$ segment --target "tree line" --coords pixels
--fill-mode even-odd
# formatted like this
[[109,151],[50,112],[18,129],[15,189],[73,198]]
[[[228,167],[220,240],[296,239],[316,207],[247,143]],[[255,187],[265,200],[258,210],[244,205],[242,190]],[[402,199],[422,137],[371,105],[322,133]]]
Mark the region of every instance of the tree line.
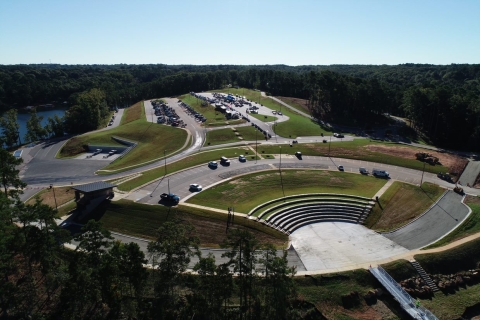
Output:
[[[301,314],[294,308],[294,302],[297,297],[294,282],[295,268],[287,265],[286,250],[280,256],[271,244],[261,244],[249,231],[231,228],[221,246],[227,250],[224,255],[226,262],[218,264],[212,254],[203,257],[198,247],[200,241],[194,235],[194,227],[175,216],[159,227],[156,240],[148,243],[147,252],[142,251],[138,244],[115,241],[108,230],[104,229],[99,221],[89,220],[77,234],[58,226],[55,220],[58,211],[36,199],[35,204],[26,204],[20,201],[19,196],[26,184],[19,180],[17,167],[22,161],[0,147],[0,172],[2,188],[0,195],[0,316],[9,319],[131,319],[302,319]],[[198,257],[191,273],[186,271],[193,257]],[[76,245],[68,250],[62,245],[71,241]]]
[[[421,131],[434,143],[441,147],[460,148],[479,151],[480,146],[480,65],[439,65],[407,64],[392,66],[339,65],[323,66],[304,66],[292,67],[283,65],[251,66],[219,65],[215,66],[169,65],[49,65],[26,65],[0,66],[0,111],[34,104],[67,102],[71,105],[77,104],[78,96],[95,88],[104,93],[107,106],[127,106],[143,99],[176,95],[192,91],[197,92],[221,88],[228,84],[241,87],[258,89],[277,96],[287,96],[308,99],[313,112],[319,119],[333,122],[352,117],[358,126],[367,125],[384,112],[408,118],[416,130]],[[458,139],[458,134],[464,138]]]

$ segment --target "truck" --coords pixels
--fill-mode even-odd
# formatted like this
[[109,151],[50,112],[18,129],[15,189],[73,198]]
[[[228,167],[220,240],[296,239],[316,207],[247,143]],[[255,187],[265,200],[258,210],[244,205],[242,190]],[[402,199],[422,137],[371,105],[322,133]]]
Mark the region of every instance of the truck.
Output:
[[372,172],[373,176],[378,177],[390,178],[389,177],[389,173],[386,171],[385,170],[373,169]]
[[169,193],[163,193],[160,195],[160,199],[164,201],[169,203],[178,204],[180,199],[178,195],[173,194]]

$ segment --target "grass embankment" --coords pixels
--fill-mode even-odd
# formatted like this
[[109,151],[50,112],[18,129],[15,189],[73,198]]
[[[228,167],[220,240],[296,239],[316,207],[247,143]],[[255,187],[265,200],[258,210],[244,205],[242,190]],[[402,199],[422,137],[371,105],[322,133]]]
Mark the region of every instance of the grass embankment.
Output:
[[308,100],[298,98],[288,97],[282,97],[278,96],[274,98],[276,98],[286,103],[297,110],[310,115],[312,114],[308,108]]
[[[478,266],[480,262],[480,239],[477,239],[451,249],[437,253],[415,255],[414,257],[421,265],[427,273],[434,274],[451,274],[472,269]],[[439,319],[459,319],[464,312],[466,308],[477,305],[477,313],[480,300],[480,283],[472,286],[467,286],[458,290],[452,294],[436,293],[434,298],[430,300],[422,300],[422,304],[433,312]]]
[[141,101],[125,109],[124,112],[123,116],[121,120],[121,125],[123,125],[131,122],[137,120],[146,120],[144,104],[143,101]]
[[[402,319],[404,316],[399,305],[395,302],[391,296],[385,295],[373,305],[367,305],[363,297],[368,291],[381,287],[377,280],[366,270],[360,269],[358,270],[325,275],[319,275],[304,277],[296,277],[295,281],[300,300],[304,300],[314,305],[326,318],[322,317],[312,317],[312,319],[331,319],[342,320],[365,319]],[[358,296],[348,300],[341,297],[352,294],[354,292],[358,292]]]
[[248,114],[252,117],[253,117],[264,122],[272,122],[278,119],[278,118],[273,116],[260,114],[255,114],[252,113]]
[[395,261],[382,265],[381,265],[389,274],[394,279],[398,282],[399,282],[408,278],[413,277],[418,275],[417,271],[415,269],[409,261],[402,259],[400,260]]
[[[177,218],[184,222],[192,223],[196,230],[194,234],[200,238],[200,245],[203,247],[213,247],[218,248],[224,239],[226,235],[225,231],[227,219],[227,215],[222,213],[184,206],[180,205],[174,208],[170,208],[163,206],[154,206],[132,202],[127,200],[122,200],[115,202],[106,201],[94,212],[93,217],[103,223],[104,227],[112,231],[154,240],[156,236],[156,231],[165,221]],[[247,219],[236,217],[234,221],[234,226],[243,229],[247,229],[251,232],[263,243],[269,242],[282,249],[288,240],[287,236],[271,228]]]
[[466,237],[480,232],[480,197],[467,196],[465,203],[470,207],[472,211],[469,217],[457,228],[445,237],[441,239],[435,243],[423,249],[429,249],[443,246]]
[[273,110],[280,111],[291,119],[285,122],[277,123],[275,130],[275,133],[283,137],[290,137],[295,138],[298,136],[320,136],[321,133],[326,133],[327,131],[321,127],[318,123],[308,118],[301,115],[294,111],[267,97],[261,97],[260,92],[247,89],[242,89],[227,88],[223,89],[210,91],[208,92],[216,92],[237,94],[241,96],[244,96],[249,100],[257,102]]
[[[210,151],[200,152],[169,164],[167,162],[167,173],[169,174],[194,166],[202,164],[206,166],[209,161],[219,161],[220,157],[223,156],[230,158],[237,157],[242,154],[248,156],[254,153],[247,147],[238,147],[236,148],[230,148]],[[160,167],[143,172],[142,175],[121,184],[117,188],[123,191],[129,191],[153,180],[162,177],[165,172],[164,166],[158,166]]]
[[[210,207],[222,209],[233,206],[237,212],[247,213],[256,206],[273,199],[283,197],[282,186],[279,173],[276,169],[275,171],[259,172],[242,176],[220,184],[201,192],[188,200],[187,202]],[[376,179],[371,177],[319,170],[284,170],[282,173],[283,187],[286,196],[290,195],[312,193],[339,193],[371,197],[385,184],[386,180]]]
[[[329,151],[329,143],[318,143],[296,144],[291,147],[287,144],[281,145],[260,145],[257,151],[261,154],[280,154],[279,146],[282,146],[282,154],[294,155],[296,151],[300,151],[303,155],[324,156],[328,156],[342,158],[362,160],[399,166],[419,170],[423,169],[424,163],[415,159],[415,157],[403,158],[400,151],[404,150],[408,150],[412,153],[421,151],[422,149],[390,143],[371,141],[367,139],[354,139],[356,140],[332,143]],[[434,173],[445,172],[449,172],[449,168],[441,165],[432,166],[427,164],[424,171]],[[375,151],[376,147],[381,147],[382,151]]]
[[[143,119],[138,119],[112,129],[83,135],[72,138],[67,143],[61,150],[60,157],[70,157],[85,152],[84,146],[88,144],[94,145],[115,146],[120,145],[110,138],[116,136],[139,143],[133,150],[124,157],[115,161],[103,169],[106,170],[121,170],[131,166],[138,166],[143,163],[157,159],[162,157],[165,149],[170,154],[177,152],[184,144],[187,137],[187,132],[181,129],[147,122]],[[108,173],[108,171],[99,170],[100,173]]]
[[393,230],[406,224],[418,217],[434,203],[444,193],[444,189],[430,183],[423,183],[421,188],[417,186],[395,181],[379,199],[380,205],[376,205],[368,217],[365,222],[365,226],[379,232],[385,232]]

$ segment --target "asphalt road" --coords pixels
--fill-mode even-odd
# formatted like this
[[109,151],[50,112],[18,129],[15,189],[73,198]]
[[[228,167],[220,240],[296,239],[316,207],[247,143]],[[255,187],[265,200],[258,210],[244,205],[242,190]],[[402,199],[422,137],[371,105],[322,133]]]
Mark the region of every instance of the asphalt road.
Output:
[[462,196],[449,190],[440,200],[423,215],[413,222],[395,231],[381,234],[398,244],[408,249],[418,249],[426,246],[438,240],[452,230],[463,221],[469,212],[469,208],[461,202]]
[[[256,161],[239,162],[238,159],[231,159],[231,166],[225,166],[219,165],[217,169],[210,169],[207,164],[188,169],[168,176],[152,183],[131,194],[129,199],[143,203],[155,204],[158,203],[160,194],[168,191],[168,180],[171,192],[181,196],[181,201],[185,201],[187,197],[193,194],[189,189],[189,185],[196,182],[206,188],[225,179],[238,175],[261,170],[276,169],[280,166],[279,157],[275,159],[268,159]],[[392,179],[413,184],[420,184],[422,172],[420,171],[394,166],[363,161],[337,158],[310,156],[303,156],[301,161],[292,155],[282,155],[282,168],[287,169],[297,168],[302,169],[313,168],[322,169],[337,170],[337,165],[343,165],[346,173],[354,173],[359,174],[359,167],[364,167],[370,170],[375,167],[375,168],[388,171]],[[423,181],[432,182],[447,187],[452,185],[444,181],[437,178],[436,175],[429,173],[424,173]]]

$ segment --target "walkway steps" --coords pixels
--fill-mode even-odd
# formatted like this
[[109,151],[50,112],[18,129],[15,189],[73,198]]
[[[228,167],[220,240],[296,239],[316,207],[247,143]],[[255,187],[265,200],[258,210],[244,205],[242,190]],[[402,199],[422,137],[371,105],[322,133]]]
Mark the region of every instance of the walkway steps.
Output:
[[434,315],[427,309],[418,304],[395,280],[381,267],[379,266],[375,268],[371,267],[369,270],[372,274],[392,295],[399,303],[402,308],[414,319],[419,319],[438,320],[438,318]]
[[434,292],[439,291],[439,289],[433,281],[428,275],[418,262],[414,260],[410,261],[410,262],[420,276],[425,282]]

